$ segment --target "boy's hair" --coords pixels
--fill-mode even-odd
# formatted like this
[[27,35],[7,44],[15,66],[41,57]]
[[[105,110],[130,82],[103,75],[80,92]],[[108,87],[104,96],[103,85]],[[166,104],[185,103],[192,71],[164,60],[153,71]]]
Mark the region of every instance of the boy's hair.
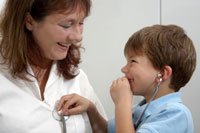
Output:
[[178,26],[174,25],[153,25],[155,26],[146,27],[138,31],[131,36],[126,44],[126,45],[124,49],[124,54],[127,55],[128,53],[132,53],[139,56],[145,54],[153,64],[154,68],[162,71],[164,67],[164,66],[169,65],[172,69],[172,74],[171,81],[169,87],[174,89],[175,91],[179,91],[181,87],[185,86],[186,84],[190,79],[195,69],[196,65],[196,54],[194,46],[192,40],[187,36],[182,28]]

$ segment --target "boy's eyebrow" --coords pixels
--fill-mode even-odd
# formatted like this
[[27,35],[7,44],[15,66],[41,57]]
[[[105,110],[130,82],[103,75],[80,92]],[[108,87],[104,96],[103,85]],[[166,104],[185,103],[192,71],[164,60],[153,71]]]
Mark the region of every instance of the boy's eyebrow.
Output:
[[130,55],[126,54],[128,55],[126,57],[130,58],[134,58],[136,57],[132,54]]
[[128,57],[130,58],[134,58],[134,56],[132,55],[130,56]]

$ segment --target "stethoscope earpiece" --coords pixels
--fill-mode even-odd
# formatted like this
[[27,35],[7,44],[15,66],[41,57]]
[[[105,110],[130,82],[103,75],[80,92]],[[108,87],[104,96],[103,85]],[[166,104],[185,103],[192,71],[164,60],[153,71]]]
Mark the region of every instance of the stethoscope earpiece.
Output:
[[162,78],[162,74],[160,72],[158,75],[158,78]]
[[161,84],[162,80],[162,74],[160,73],[158,75],[159,81]]

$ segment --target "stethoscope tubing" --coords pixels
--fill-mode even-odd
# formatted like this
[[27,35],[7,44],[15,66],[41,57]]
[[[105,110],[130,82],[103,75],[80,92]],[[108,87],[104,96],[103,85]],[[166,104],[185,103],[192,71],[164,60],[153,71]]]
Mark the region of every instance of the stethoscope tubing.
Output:
[[52,112],[52,115],[54,119],[61,122],[62,123],[63,133],[67,133],[66,122],[66,120],[68,120],[70,116],[65,116],[58,112],[57,107],[58,109],[58,102],[60,101],[56,101],[54,109]]
[[61,115],[61,120],[63,127],[63,133],[67,133],[66,126],[66,121],[63,115]]
[[160,86],[161,82],[162,82],[162,78],[160,78],[160,80],[153,94],[153,95],[148,103],[145,108],[141,115],[139,117],[134,125],[135,129],[136,130],[139,125],[142,118],[142,117],[150,104],[156,95]]

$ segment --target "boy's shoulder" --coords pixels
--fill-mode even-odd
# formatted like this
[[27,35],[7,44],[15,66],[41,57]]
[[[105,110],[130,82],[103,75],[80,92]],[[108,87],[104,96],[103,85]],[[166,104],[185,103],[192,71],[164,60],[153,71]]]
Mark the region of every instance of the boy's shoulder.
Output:
[[155,110],[156,111],[152,111],[152,114],[156,113],[157,114],[164,114],[169,117],[171,117],[171,115],[177,114],[181,115],[181,114],[187,117],[191,117],[191,113],[189,109],[183,104],[181,97],[181,92],[174,92],[176,93],[172,93],[164,96],[156,100],[155,103],[152,103],[152,108],[155,108],[151,110]]
[[[170,132],[176,132],[183,131],[181,132],[193,131],[193,122],[191,113],[189,109],[182,103],[181,98],[181,94],[180,92],[178,93],[173,93],[160,98],[156,100],[151,104],[149,105],[151,110],[147,111],[149,113],[144,123],[142,124],[141,129],[145,130],[147,129],[152,131],[163,132],[169,131]],[[180,127],[183,127],[181,130]]]
[[170,120],[174,119],[174,121],[179,121],[186,122],[190,121],[190,122],[194,121],[192,119],[192,115],[189,109],[181,102],[169,102],[158,108],[157,107],[157,111],[153,113],[152,117],[153,118],[154,116],[153,115],[156,115],[157,118],[164,119],[172,119]]
[[164,106],[165,109],[163,110],[170,111],[174,111],[174,113],[178,112],[182,112],[186,114],[190,113],[190,111],[187,106],[182,103],[184,102],[171,102],[169,103],[168,103],[165,105]]

